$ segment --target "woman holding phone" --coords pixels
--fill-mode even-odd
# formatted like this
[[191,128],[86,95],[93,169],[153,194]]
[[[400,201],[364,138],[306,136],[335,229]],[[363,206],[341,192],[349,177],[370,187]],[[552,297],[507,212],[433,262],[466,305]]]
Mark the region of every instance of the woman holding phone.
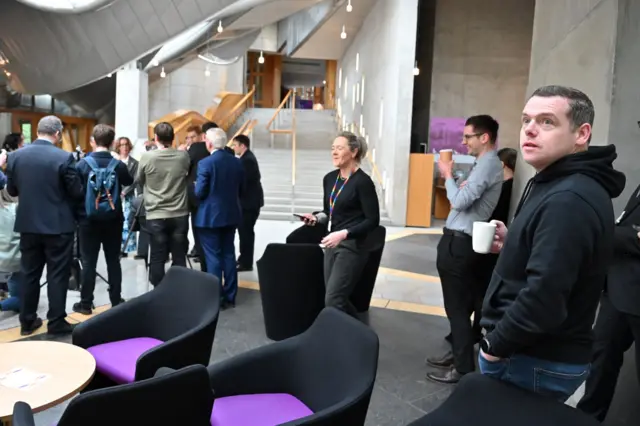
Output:
[[324,199],[324,210],[317,214],[304,214],[301,219],[307,225],[326,224],[329,234],[322,240],[321,245],[325,249],[324,266],[324,274],[326,291],[325,298],[325,305],[334,307],[352,315],[357,313],[349,298],[359,280],[371,250],[369,239],[370,234],[379,226],[380,214],[379,202],[373,181],[360,167],[361,161],[365,158],[367,151],[367,144],[365,140],[349,132],[341,132],[332,143],[332,159],[336,170],[328,173],[323,179]]

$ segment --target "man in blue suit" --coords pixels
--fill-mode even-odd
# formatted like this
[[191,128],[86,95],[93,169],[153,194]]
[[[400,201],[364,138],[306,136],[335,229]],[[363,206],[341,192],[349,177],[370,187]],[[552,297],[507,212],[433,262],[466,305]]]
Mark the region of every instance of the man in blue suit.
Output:
[[237,292],[238,280],[234,241],[236,230],[241,221],[240,195],[244,179],[243,172],[243,167],[240,160],[226,150],[227,136],[221,128],[214,128],[206,131],[206,143],[211,155],[198,163],[197,174],[195,185],[195,195],[200,201],[195,221],[195,226],[198,230],[208,272],[218,277],[221,283],[224,274],[224,284],[222,289],[221,308],[234,307]]

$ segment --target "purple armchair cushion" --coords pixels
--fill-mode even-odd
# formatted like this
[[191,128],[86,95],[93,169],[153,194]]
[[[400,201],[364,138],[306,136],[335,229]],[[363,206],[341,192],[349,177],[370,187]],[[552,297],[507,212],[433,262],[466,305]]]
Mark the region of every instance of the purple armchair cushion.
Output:
[[86,349],[92,354],[96,361],[96,370],[110,379],[119,384],[131,383],[135,381],[136,364],[139,357],[146,351],[163,343],[162,341],[152,338],[142,337],[100,344]]
[[312,415],[313,411],[292,395],[286,394],[256,394],[252,395],[243,395],[219,398],[215,400],[211,418],[211,426],[273,426]]

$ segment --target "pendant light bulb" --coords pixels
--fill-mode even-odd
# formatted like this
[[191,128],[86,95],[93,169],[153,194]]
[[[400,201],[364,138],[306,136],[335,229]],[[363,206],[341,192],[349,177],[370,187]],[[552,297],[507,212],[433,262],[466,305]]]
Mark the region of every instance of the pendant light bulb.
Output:
[[347,38],[346,28],[345,25],[343,25],[341,34],[340,35],[341,39],[343,39],[343,40]]
[[264,56],[263,55],[263,51],[260,52],[260,57],[258,59],[258,63],[260,64],[264,64],[265,60]]
[[217,32],[219,33],[222,33],[224,29],[223,30],[222,19],[221,21],[220,19],[219,24],[217,28]]
[[156,59],[155,58],[152,62],[152,66],[156,67],[159,66],[159,61]]
[[347,5],[346,7],[346,11],[348,12],[352,12],[353,8],[352,3],[351,5],[351,0],[349,0]]
[[112,76],[112,74],[110,73],[106,75],[108,76],[106,77],[111,78]]
[[204,71],[205,77],[209,77],[211,73],[210,72],[208,64],[205,69],[205,73]]
[[416,60],[415,65],[413,71],[413,75],[416,76],[418,76],[420,73],[420,69],[419,69],[417,61]]
[[164,67],[162,67],[160,75],[161,78],[165,78],[166,77],[166,73]]

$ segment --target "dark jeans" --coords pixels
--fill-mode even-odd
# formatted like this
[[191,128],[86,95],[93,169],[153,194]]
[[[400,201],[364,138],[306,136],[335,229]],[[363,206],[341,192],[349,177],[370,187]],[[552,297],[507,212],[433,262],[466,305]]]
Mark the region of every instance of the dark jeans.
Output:
[[123,221],[117,220],[113,221],[81,223],[79,231],[79,239],[82,267],[81,306],[91,309],[94,298],[94,293],[96,281],[96,267],[101,246],[104,253],[108,277],[110,302],[114,305],[119,304],[121,297],[122,273],[120,259]]
[[147,228],[146,219],[145,215],[138,218],[140,225],[140,229],[138,237],[137,255],[143,257],[146,263],[148,257],[149,251],[150,239],[150,235]]
[[369,252],[359,249],[355,240],[345,240],[334,248],[325,249],[324,262],[324,276],[326,292],[325,295],[325,306],[330,306],[341,310],[353,316],[357,315],[357,310],[350,301],[350,297],[361,277],[364,268],[368,259]]
[[242,222],[238,228],[240,252],[238,259],[238,265],[249,268],[254,266],[254,257],[255,235],[254,229],[256,222],[259,216],[260,210],[243,210],[242,215]]
[[198,228],[197,231],[200,235],[200,241],[202,245],[204,253],[204,260],[200,261],[206,261],[208,272],[216,276],[222,285],[221,302],[225,301],[235,303],[238,285],[238,274],[235,259],[235,225],[230,227],[212,228]]
[[447,230],[441,238],[437,248],[437,268],[441,281],[445,311],[449,320],[452,336],[452,351],[454,358],[454,366],[458,372],[465,374],[475,370],[474,354],[474,346],[476,338],[470,318],[474,311],[479,312],[478,301],[483,299],[487,287],[483,281],[483,274],[479,266],[479,260],[480,256],[473,251],[471,237],[467,236],[447,234]]
[[615,392],[618,378],[624,359],[624,354],[635,341],[635,358],[637,375],[640,383],[640,317],[620,312],[611,303],[608,296],[605,292],[602,296],[599,312],[594,328],[595,339],[591,374],[586,382],[585,394],[578,404],[577,408],[595,417],[601,422],[605,420]]
[[20,321],[23,326],[29,326],[37,317],[37,311],[40,295],[40,282],[45,264],[47,268],[47,291],[49,303],[49,309],[47,315],[49,331],[60,327],[64,327],[66,315],[66,299],[71,269],[71,260],[74,241],[74,234],[70,233],[55,235],[50,235],[22,233],[20,241],[21,259],[21,268],[24,275],[20,313]]
[[23,287],[24,277],[21,271],[19,271],[11,274],[7,282],[9,294],[9,298],[6,299],[0,302],[0,311],[10,311],[19,312],[20,308],[20,297]]
[[510,357],[493,362],[488,361],[479,353],[478,362],[482,374],[510,383],[517,386],[554,399],[564,403],[579,387],[585,380],[589,374],[589,364],[578,365],[549,361],[517,354]]
[[207,272],[207,267],[204,252],[200,240],[200,236],[198,230],[195,225],[195,219],[197,212],[197,205],[194,210],[192,210],[190,214],[191,220],[191,227],[194,239],[194,248],[198,257],[200,261],[200,267],[202,272]]
[[146,225],[151,237],[149,276],[150,281],[152,285],[157,286],[161,281],[165,274],[165,263],[170,252],[172,260],[172,265],[186,267],[186,257],[188,246],[188,236],[189,218],[187,214],[183,216],[163,219],[147,219]]

